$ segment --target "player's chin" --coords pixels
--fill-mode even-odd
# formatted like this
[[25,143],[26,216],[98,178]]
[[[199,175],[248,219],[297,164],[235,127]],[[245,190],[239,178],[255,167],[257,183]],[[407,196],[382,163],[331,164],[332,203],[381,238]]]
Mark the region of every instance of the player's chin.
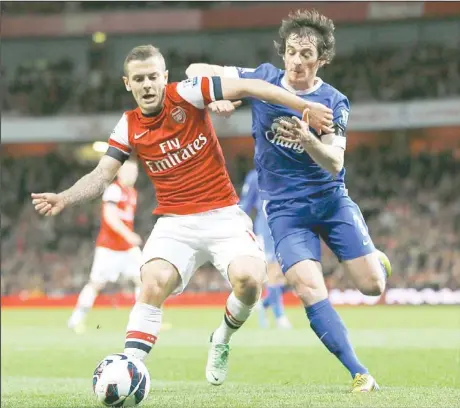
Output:
[[152,99],[144,100],[140,101],[139,105],[144,113],[154,113],[161,109],[161,108],[160,104],[156,97]]

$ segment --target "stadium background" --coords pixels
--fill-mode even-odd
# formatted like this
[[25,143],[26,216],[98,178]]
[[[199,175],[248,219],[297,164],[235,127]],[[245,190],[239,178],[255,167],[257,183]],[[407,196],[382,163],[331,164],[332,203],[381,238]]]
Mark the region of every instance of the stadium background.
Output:
[[[186,293],[173,299],[164,311],[170,330],[163,330],[147,363],[152,380],[152,393],[143,406],[195,408],[352,407],[398,408],[455,407],[460,401],[460,165],[460,2],[237,3],[147,2],[1,2],[1,73],[2,77],[1,154],[1,408],[79,408],[96,406],[91,391],[91,373],[103,356],[122,350],[128,313],[134,297],[124,284],[108,287],[99,307],[89,313],[86,333],[77,336],[66,323],[77,294],[89,273],[100,216],[100,201],[65,210],[58,218],[40,218],[34,213],[28,193],[63,190],[95,165],[122,110],[133,106],[131,95],[124,90],[120,79],[123,56],[135,45],[152,43],[162,48],[173,80],[181,80],[188,63],[201,61],[253,67],[266,60],[282,66],[272,44],[281,18],[299,7],[314,7],[336,21],[337,57],[320,75],[350,97],[351,112],[345,161],[349,193],[361,206],[376,244],[390,255],[394,270],[387,293],[380,298],[365,298],[355,292],[332,255],[325,250],[324,265],[333,304],[386,303],[408,303],[414,306],[344,306],[336,308],[345,322],[357,353],[381,384],[381,394],[349,395],[350,377],[312,333],[301,306],[286,309],[294,330],[260,329],[254,315],[232,339],[229,377],[223,387],[210,387],[203,378],[209,335],[221,319],[228,287],[210,265],[198,272]],[[252,140],[250,136],[250,114],[245,106],[228,119],[214,119],[229,171],[239,192],[246,171],[252,166]],[[153,226],[154,192],[145,176],[139,177],[140,204],[136,222],[137,231],[145,238]],[[295,305],[297,299],[290,293],[286,301]]]
[[[460,303],[460,52],[460,3],[369,3],[241,3],[137,2],[133,3],[71,2],[2,2],[2,91],[1,268],[2,304],[36,304],[46,300],[70,305],[74,298],[65,296],[78,292],[89,273],[100,216],[100,201],[67,210],[57,218],[40,218],[34,212],[29,200],[30,192],[62,190],[92,168],[106,147],[104,143],[122,111],[133,106],[132,96],[124,90],[120,77],[124,56],[134,45],[151,43],[159,47],[165,56],[172,81],[181,80],[189,63],[202,61],[225,65],[252,67],[266,61],[282,66],[273,46],[281,16],[301,6],[315,7],[336,22],[337,54],[332,64],[318,74],[349,96],[352,105],[346,154],[347,182],[351,197],[360,204],[377,246],[387,251],[393,263],[394,275],[389,284],[391,296],[384,296],[380,301],[407,303]],[[229,119],[214,119],[232,179],[239,191],[245,173],[251,168],[253,143],[250,134],[250,113],[245,105]],[[335,289],[333,300],[337,303],[358,303],[366,299],[347,289],[353,288],[332,255],[326,249],[323,263],[329,286]],[[154,192],[143,174],[138,183],[140,200],[135,229],[146,238],[155,222],[150,212],[155,204]],[[188,288],[189,293],[225,292],[229,287],[209,265],[199,271]],[[128,295],[107,298],[129,304],[132,298]],[[120,286],[108,287],[108,293],[119,292]]]

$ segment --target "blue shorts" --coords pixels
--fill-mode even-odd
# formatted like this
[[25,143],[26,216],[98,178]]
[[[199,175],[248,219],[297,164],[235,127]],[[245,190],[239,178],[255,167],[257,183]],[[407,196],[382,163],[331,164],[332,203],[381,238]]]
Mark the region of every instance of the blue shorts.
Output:
[[274,241],[278,261],[285,274],[290,267],[303,260],[310,259],[321,262],[321,254],[320,237],[324,241],[337,257],[339,261],[350,260],[366,255],[375,251],[374,245],[369,235],[367,226],[359,208],[348,196],[345,189],[341,188],[324,194],[316,200],[310,201],[303,199],[277,200],[267,202],[265,207],[268,217],[268,221]]

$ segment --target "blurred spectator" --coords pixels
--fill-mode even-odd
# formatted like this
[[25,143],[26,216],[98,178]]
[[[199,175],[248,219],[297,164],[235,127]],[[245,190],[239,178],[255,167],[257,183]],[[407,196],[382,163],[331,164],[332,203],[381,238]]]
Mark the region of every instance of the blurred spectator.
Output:
[[[423,154],[415,158],[404,153],[395,154],[393,150],[384,147],[377,149],[362,148],[347,154],[347,184],[350,196],[358,202],[367,221],[376,246],[387,252],[393,264],[394,273],[389,287],[444,288],[460,289],[460,208],[459,204],[460,178],[458,163],[449,152],[436,155]],[[5,294],[22,292],[56,294],[78,291],[90,269],[100,215],[100,202],[96,201],[67,209],[57,218],[42,218],[34,212],[28,195],[33,191],[61,191],[91,169],[65,154],[53,153],[43,157],[3,159],[1,191],[1,248],[3,256],[1,262],[1,292]],[[155,223],[151,212],[156,203],[153,190],[146,176],[142,172],[138,184],[140,202],[136,220],[136,230],[146,239]],[[194,291],[223,290],[228,288],[227,284],[211,265],[207,264],[198,271],[187,289]],[[354,287],[330,251],[324,247],[323,265],[328,284],[335,288],[344,289]],[[238,168],[233,176],[238,188],[242,178]],[[240,157],[238,167],[244,168],[247,163]]]
[[[427,45],[408,49],[360,50],[351,55],[336,57],[332,64],[319,71],[319,75],[349,97],[352,103],[374,101],[393,101],[432,98],[444,98],[460,96],[460,54],[457,49],[443,48],[436,45]],[[25,115],[49,115],[59,113],[86,113],[116,111],[133,108],[132,96],[125,90],[117,70],[104,69],[104,64],[94,67],[80,79],[70,60],[54,61],[39,60],[32,64],[19,66],[12,79],[7,85],[7,91],[3,98],[4,105],[3,110]],[[169,69],[171,82],[183,80],[188,65],[193,62],[211,62],[224,65],[246,64],[242,62],[229,60],[218,61],[212,60],[211,56],[203,53],[197,54],[179,53],[162,49]],[[260,48],[258,54],[269,55],[267,48]]]

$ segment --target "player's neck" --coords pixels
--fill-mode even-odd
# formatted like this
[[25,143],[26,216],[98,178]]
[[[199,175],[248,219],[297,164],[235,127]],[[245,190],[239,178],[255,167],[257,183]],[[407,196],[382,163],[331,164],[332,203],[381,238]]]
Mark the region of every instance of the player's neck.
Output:
[[293,93],[302,95],[309,94],[314,92],[321,86],[323,82],[321,78],[315,76],[303,83],[291,83],[288,79],[286,75],[284,75],[281,81],[281,85],[287,90]]

